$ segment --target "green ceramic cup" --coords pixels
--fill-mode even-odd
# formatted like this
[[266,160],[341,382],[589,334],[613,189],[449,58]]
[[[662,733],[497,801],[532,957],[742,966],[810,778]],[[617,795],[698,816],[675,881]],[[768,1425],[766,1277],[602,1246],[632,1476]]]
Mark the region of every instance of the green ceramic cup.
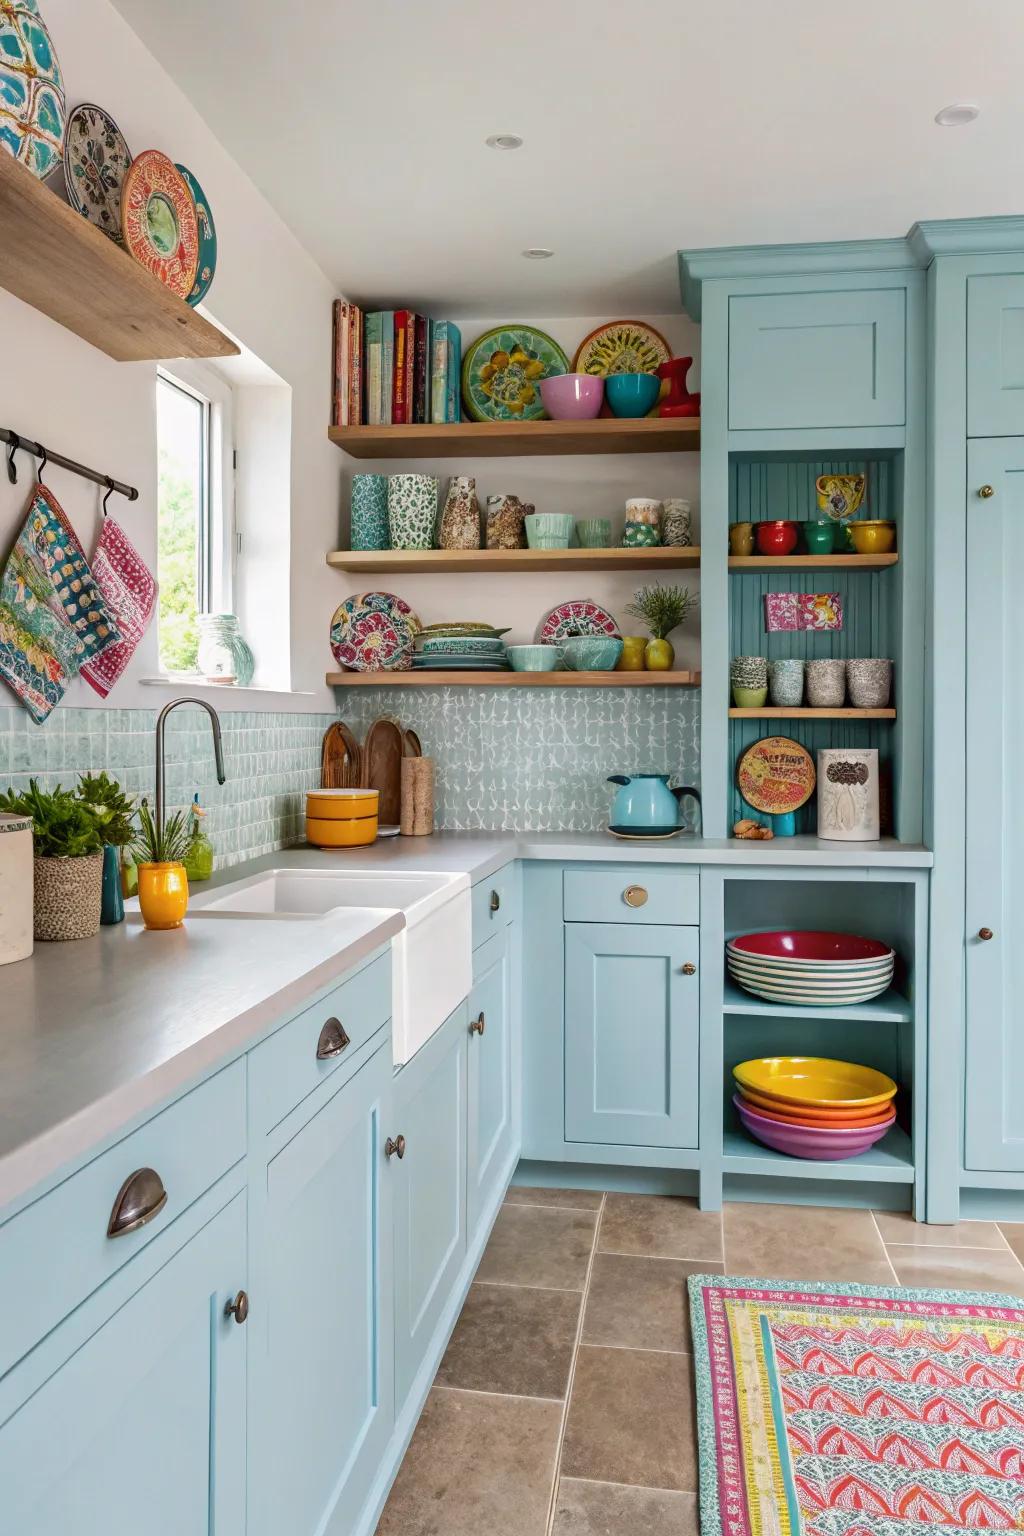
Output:
[[584,548],[609,548],[611,540],[611,520],[606,518],[592,518],[588,519],[578,519],[576,523],[576,530],[580,546]]
[[834,553],[835,525],[831,520],[806,521],[801,525],[807,552],[811,555],[828,555]]
[[736,708],[743,708],[760,709],[766,705],[768,697],[768,686],[756,689],[734,686],[732,688],[733,701]]

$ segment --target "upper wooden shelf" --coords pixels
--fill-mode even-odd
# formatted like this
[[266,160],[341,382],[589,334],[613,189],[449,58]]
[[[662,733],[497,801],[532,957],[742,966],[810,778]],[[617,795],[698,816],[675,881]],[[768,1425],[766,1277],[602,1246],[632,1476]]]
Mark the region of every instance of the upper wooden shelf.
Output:
[[822,555],[793,555],[784,557],[762,556],[730,556],[728,562],[729,570],[737,572],[823,570],[879,570],[895,566],[899,560],[898,552],[870,555],[850,554]]
[[52,192],[11,156],[0,152],[0,286],[120,362],[238,355],[236,344],[174,294],[129,255]]
[[403,575],[429,573],[448,574],[452,573],[499,574],[510,572],[548,572],[588,570],[593,571],[698,568],[700,563],[700,547],[676,548],[616,548],[599,549],[581,548],[557,550],[444,550],[334,551],[327,554],[327,565],[354,573]]
[[351,456],[362,459],[447,457],[460,455],[480,457],[698,451],[700,446],[700,422],[698,418],[602,418],[584,421],[544,421],[338,427],[329,428],[330,439]]
[[571,672],[464,671],[441,669],[423,669],[405,672],[374,671],[370,672],[333,671],[326,674],[328,686],[427,687],[473,686],[478,687],[531,687],[554,688],[577,687],[633,687],[700,686],[701,672],[677,671],[653,672],[646,671],[632,672],[609,671],[599,672]]

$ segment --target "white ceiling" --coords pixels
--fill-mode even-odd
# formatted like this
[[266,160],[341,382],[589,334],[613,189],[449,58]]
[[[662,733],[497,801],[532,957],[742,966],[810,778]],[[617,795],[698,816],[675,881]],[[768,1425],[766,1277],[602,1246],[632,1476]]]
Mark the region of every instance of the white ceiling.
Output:
[[[353,298],[467,314],[657,313],[679,307],[675,254],[679,247],[900,236],[915,219],[1024,212],[1021,145],[1024,126],[1024,4],[1017,0],[628,0],[229,0],[113,0],[339,289]],[[935,126],[935,111],[955,100],[977,101],[981,120],[956,130]],[[483,140],[495,132],[519,133],[526,145],[514,153],[491,151]],[[551,261],[526,261],[518,253],[537,244],[556,250]]]

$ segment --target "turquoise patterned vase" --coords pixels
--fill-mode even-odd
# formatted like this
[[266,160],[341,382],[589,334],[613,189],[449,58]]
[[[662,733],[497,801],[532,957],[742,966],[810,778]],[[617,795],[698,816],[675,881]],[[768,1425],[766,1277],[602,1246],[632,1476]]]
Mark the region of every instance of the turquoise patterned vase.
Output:
[[430,549],[433,545],[437,511],[439,482],[438,478],[418,473],[402,473],[390,476],[388,482],[388,516],[391,547],[395,549]]
[[111,845],[104,845],[103,851],[101,901],[101,925],[115,925],[124,921],[125,913],[121,880],[119,849]]
[[383,551],[389,549],[388,492],[388,476],[381,474],[355,474],[352,481],[350,546],[353,551]]

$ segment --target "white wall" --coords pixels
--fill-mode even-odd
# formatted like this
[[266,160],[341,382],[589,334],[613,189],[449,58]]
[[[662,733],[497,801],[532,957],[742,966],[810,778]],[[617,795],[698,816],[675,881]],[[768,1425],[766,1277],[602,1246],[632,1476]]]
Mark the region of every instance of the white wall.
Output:
[[[218,708],[325,709],[335,702],[323,679],[331,660],[327,640],[329,617],[339,597],[337,578],[324,564],[323,553],[336,539],[342,456],[327,440],[332,286],[107,0],[46,0],[45,15],[64,72],[69,108],[82,101],[99,102],[117,119],[134,154],[155,147],[193,169],[210,199],[219,232],[219,268],[205,310],[273,369],[292,390],[291,563],[261,590],[261,601],[291,604],[291,687],[314,695],[294,698],[217,690]],[[140,500],[132,505],[115,496],[110,506],[154,570],[156,555],[155,364],[119,364],[0,289],[0,423],[140,488]],[[45,476],[89,551],[98,532],[100,494],[87,482],[52,467]],[[128,672],[108,700],[112,707],[155,707],[167,696],[137,681],[158,671],[155,621]],[[30,461],[19,454],[19,486],[12,487],[0,473],[0,550],[5,552],[21,523],[30,481]],[[66,697],[67,704],[100,706],[99,698],[83,683],[75,683]],[[20,706],[0,684],[0,705]],[[282,496],[279,516],[286,521],[290,511]]]

